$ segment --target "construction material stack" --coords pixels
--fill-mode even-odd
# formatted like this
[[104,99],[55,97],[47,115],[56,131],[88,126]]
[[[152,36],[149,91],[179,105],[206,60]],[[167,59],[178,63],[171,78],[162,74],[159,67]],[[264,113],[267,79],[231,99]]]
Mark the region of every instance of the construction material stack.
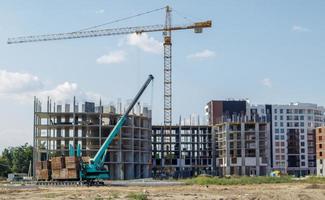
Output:
[[51,174],[51,162],[49,161],[40,161],[36,162],[36,179],[39,180],[43,180],[45,181],[50,180]]
[[52,179],[55,180],[65,179],[65,173],[63,169],[64,169],[65,165],[65,161],[64,157],[60,156],[62,157],[52,157]]
[[65,161],[66,167],[64,170],[65,171],[65,175],[66,179],[70,179],[68,180],[74,179],[78,179],[79,177],[79,159],[76,157],[65,157]]

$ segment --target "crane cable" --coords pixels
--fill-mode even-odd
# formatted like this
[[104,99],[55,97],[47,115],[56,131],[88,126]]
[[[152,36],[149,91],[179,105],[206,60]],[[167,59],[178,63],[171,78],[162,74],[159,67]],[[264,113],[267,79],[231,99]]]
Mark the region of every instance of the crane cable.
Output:
[[161,7],[163,8],[159,8],[145,12],[130,16],[115,20],[111,21],[101,24],[85,28],[78,31],[74,31],[77,32],[93,29],[103,26],[110,24],[111,24],[123,21],[137,17],[151,13],[165,9],[167,7]]

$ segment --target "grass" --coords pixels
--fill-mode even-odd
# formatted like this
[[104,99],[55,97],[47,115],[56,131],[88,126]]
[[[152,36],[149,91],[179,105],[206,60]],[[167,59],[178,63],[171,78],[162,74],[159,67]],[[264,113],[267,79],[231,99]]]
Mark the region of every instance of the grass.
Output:
[[258,184],[286,183],[290,183],[295,181],[290,177],[288,176],[276,177],[265,177],[267,176],[253,177],[244,176],[242,177],[232,177],[228,178],[208,177],[198,177],[190,179],[185,180],[185,183],[189,184],[204,185],[239,185]]
[[309,177],[303,180],[300,181],[304,183],[317,184],[325,184],[325,177],[320,177],[313,176]]
[[137,200],[148,200],[148,198],[147,194],[143,193],[129,193],[127,196],[128,199]]

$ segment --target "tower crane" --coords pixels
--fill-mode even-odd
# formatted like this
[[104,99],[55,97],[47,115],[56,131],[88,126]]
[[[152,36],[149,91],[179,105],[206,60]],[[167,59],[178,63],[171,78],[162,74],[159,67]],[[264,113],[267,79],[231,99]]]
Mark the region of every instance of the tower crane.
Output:
[[202,33],[202,29],[211,27],[212,23],[211,20],[185,25],[176,26],[172,26],[171,21],[171,14],[172,10],[170,6],[166,6],[165,9],[166,10],[165,25],[156,25],[142,26],[130,27],[96,30],[80,31],[64,33],[50,34],[45,35],[25,36],[21,37],[9,38],[7,42],[8,44],[12,44],[34,42],[71,39],[81,38],[96,37],[129,34],[135,33],[139,34],[147,32],[163,32],[164,38],[164,44],[163,42],[164,50],[164,123],[166,126],[170,126],[172,122],[172,43],[171,32],[173,31],[189,29],[194,29],[194,33]]
[[[163,32],[164,40],[163,44],[164,50],[164,117],[164,122],[165,130],[170,130],[172,123],[172,37],[171,35],[172,31],[184,30],[189,29],[193,29],[195,33],[202,33],[203,28],[209,28],[213,25],[211,20],[197,22],[185,25],[177,25],[179,26],[172,25],[172,19],[171,14],[172,10],[170,6],[166,6],[166,7],[153,10],[154,11],[165,9],[166,14],[165,17],[165,25],[157,25],[141,26],[106,29],[84,30],[74,32],[60,33],[54,34],[40,35],[17,37],[8,39],[7,43],[10,44],[47,41],[56,40],[61,40],[81,38],[108,36],[128,34],[134,33],[139,34],[149,32]],[[123,19],[115,21],[121,21],[132,17],[128,17]],[[150,11],[142,14],[147,14],[153,11]],[[141,15],[140,14],[133,16],[133,17]],[[95,26],[96,28],[100,26]]]

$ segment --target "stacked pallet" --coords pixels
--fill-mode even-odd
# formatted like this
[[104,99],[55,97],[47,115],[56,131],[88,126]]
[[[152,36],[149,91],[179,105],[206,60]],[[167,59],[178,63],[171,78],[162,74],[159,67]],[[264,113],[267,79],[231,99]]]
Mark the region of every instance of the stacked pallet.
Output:
[[89,164],[90,162],[90,157],[87,156],[83,156],[82,158],[82,162],[85,164]]
[[64,157],[52,157],[52,179],[54,180],[65,179],[65,177],[61,175],[61,170],[64,169],[65,165],[65,161]]
[[44,181],[50,180],[51,174],[51,165],[50,161],[37,161],[36,164],[36,179],[39,180],[46,180]]
[[79,160],[75,157],[65,157],[66,169],[65,173],[64,171],[66,177],[68,178],[66,179],[78,179],[79,177]]
[[78,158],[74,157],[53,157],[52,160],[52,179],[55,180],[65,180],[78,179],[79,177],[79,162]]

